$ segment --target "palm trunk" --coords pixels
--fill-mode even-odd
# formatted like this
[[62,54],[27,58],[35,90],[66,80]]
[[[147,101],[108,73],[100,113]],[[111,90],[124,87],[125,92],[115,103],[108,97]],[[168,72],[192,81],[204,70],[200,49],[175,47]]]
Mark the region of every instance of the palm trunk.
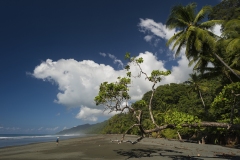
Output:
[[234,102],[231,108],[231,115],[230,120],[230,124],[233,124],[234,111],[235,105],[236,96],[234,94],[235,98],[234,96]]
[[200,97],[205,110],[206,110],[205,102],[204,101],[202,97],[202,95],[200,90],[197,91],[199,91],[199,95]]
[[222,64],[226,67],[236,76],[240,79],[240,75],[239,75],[236,73],[235,73],[233,69],[224,62],[221,58],[222,57],[220,57],[215,53],[213,53]]
[[205,116],[207,116],[207,111],[204,100],[203,99],[202,95],[200,90],[197,91],[199,91],[199,95],[201,99],[203,106],[204,106]]

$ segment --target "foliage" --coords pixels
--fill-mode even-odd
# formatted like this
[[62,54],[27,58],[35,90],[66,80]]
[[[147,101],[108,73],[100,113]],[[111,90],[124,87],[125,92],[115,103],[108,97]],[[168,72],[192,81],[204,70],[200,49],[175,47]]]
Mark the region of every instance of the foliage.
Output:
[[240,13],[240,0],[222,0],[219,4],[213,7],[213,9],[212,13],[209,14],[208,18],[212,20],[214,19],[217,20],[229,20],[238,18],[238,17]]
[[167,27],[171,29],[174,28],[180,29],[180,31],[170,38],[167,43],[168,46],[173,44],[172,51],[177,47],[176,52],[176,56],[178,56],[182,48],[186,47],[185,53],[187,58],[189,59],[189,66],[196,62],[194,69],[208,66],[207,65],[207,61],[212,58],[211,52],[212,52],[215,45],[215,39],[216,35],[213,34],[209,29],[213,28],[214,24],[220,24],[223,22],[220,20],[214,20],[210,21],[202,22],[206,15],[210,13],[212,9],[210,6],[204,6],[197,14],[195,11],[197,6],[196,3],[191,3],[186,6],[178,5],[172,8],[170,15],[167,21]]
[[190,124],[199,123],[202,121],[196,116],[194,116],[183,112],[173,111],[170,110],[164,115],[165,123],[169,124],[173,124],[176,125],[176,128],[180,129],[183,127],[180,125],[185,124]]
[[103,105],[107,106],[110,110],[110,112],[114,110],[119,111],[123,111],[124,109],[122,108],[124,103],[128,101],[130,99],[130,95],[128,93],[129,90],[128,85],[131,83],[130,78],[125,78],[118,77],[118,81],[114,83],[109,83],[107,82],[101,83],[99,90],[99,94],[95,97],[94,101],[96,102],[96,105]]
[[224,122],[230,122],[231,114],[232,114],[234,122],[232,123],[239,123],[240,121],[239,117],[240,109],[239,107],[240,103],[240,82],[235,82],[237,83],[232,83],[228,85],[224,86],[224,87],[220,93],[216,97],[212,103],[210,112],[211,112],[214,117],[219,121]]
[[[131,114],[120,113],[122,114],[118,114],[114,116],[109,119],[107,124],[104,128],[102,132],[106,134],[120,134],[124,132],[132,125],[133,125],[135,121]],[[139,132],[136,128],[132,128],[134,129],[130,131],[129,134],[138,134]]]
[[[125,68],[127,72],[124,78],[119,77],[117,82],[105,82],[100,85],[99,94],[95,98],[96,105],[103,105],[111,111],[121,111],[121,113],[112,117],[104,130],[104,133],[125,133],[126,131],[131,134],[140,134],[140,135],[152,133],[155,137],[159,135],[166,137],[176,138],[179,131],[183,136],[197,135],[200,136],[212,134],[216,136],[212,138],[218,141],[222,135],[237,134],[237,131],[229,131],[229,126],[239,128],[232,124],[240,124],[240,113],[239,109],[240,99],[240,84],[239,80],[240,76],[238,75],[240,68],[239,51],[240,20],[235,19],[228,21],[216,20],[204,21],[207,15],[212,13],[212,8],[208,6],[203,7],[199,12],[195,12],[197,6],[194,2],[186,6],[178,5],[173,8],[167,21],[167,27],[179,30],[167,43],[167,45],[173,45],[172,49],[176,52],[176,56],[179,54],[182,48],[186,47],[185,54],[189,61],[189,65],[194,65],[194,73],[189,75],[191,78],[186,82],[178,84],[171,83],[166,85],[156,86],[162,80],[163,76],[169,75],[171,71],[164,71],[154,70],[149,74],[145,73],[141,65],[145,60],[140,57],[131,57],[130,53],[126,53],[125,58],[128,62]],[[142,76],[152,83],[152,89],[143,95],[142,99],[131,104],[127,102],[131,99],[129,92],[131,78],[138,78]],[[210,31],[217,24],[224,24],[223,36],[219,37]],[[130,70],[132,64],[139,68],[139,75],[133,75]],[[229,6],[236,4],[238,5],[238,1],[233,0],[228,2],[224,0],[222,3]],[[229,124],[223,123],[216,123],[219,122],[226,122]],[[124,112],[126,108],[129,112]],[[207,128],[212,126],[217,128]],[[137,126],[138,130],[133,127]],[[215,7],[213,11],[216,12]],[[226,129],[220,129],[221,127]]]
[[170,139],[177,139],[178,138],[176,130],[168,129],[164,129],[166,130],[161,131],[160,135],[165,138]]

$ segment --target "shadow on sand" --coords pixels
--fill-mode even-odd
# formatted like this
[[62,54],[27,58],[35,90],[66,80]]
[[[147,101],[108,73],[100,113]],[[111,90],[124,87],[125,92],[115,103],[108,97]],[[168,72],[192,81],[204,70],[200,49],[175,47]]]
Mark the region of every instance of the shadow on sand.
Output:
[[240,156],[224,154],[217,154],[214,156],[193,156],[187,155],[189,156],[183,155],[183,152],[175,151],[177,150],[161,149],[154,149],[148,148],[146,149],[138,149],[124,150],[125,149],[115,150],[118,154],[127,157],[124,159],[136,158],[149,157],[154,157],[157,159],[161,159],[161,157],[170,158],[168,159],[177,160],[196,160],[213,159],[220,159],[225,160],[223,159],[234,160],[239,160],[240,158]]

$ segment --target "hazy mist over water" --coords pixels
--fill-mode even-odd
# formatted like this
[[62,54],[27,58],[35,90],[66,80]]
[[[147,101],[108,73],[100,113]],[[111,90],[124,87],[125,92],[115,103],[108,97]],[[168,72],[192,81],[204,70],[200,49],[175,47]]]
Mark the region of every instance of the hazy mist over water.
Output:
[[82,137],[87,135],[81,134],[68,134],[64,135],[46,134],[0,134],[0,148],[5,147],[11,146],[24,145],[33,143],[46,142],[56,142],[57,137],[59,137],[60,141],[66,139],[78,137]]

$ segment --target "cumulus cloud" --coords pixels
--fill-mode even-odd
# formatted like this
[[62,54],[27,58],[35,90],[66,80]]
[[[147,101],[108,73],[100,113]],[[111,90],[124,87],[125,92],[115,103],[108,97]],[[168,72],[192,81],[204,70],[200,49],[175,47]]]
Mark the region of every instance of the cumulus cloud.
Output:
[[185,55],[181,55],[181,56],[177,63],[178,63],[178,66],[173,66],[171,71],[172,71],[171,75],[167,76],[164,81],[167,83],[168,82],[176,83],[180,83],[186,81],[188,78],[190,73],[192,73],[192,67],[189,67],[188,64],[189,62]]
[[[98,94],[99,86],[102,82],[106,81],[111,82],[116,82],[118,76],[122,77],[126,75],[126,71],[122,69],[123,70],[116,70],[112,67],[107,65],[102,64],[98,64],[93,61],[89,60],[77,61],[73,59],[61,59],[57,61],[53,61],[48,59],[35,68],[32,74],[35,78],[40,79],[56,84],[58,87],[59,92],[55,101],[54,102],[61,104],[70,108],[79,107],[80,109],[79,113],[74,117],[88,121],[97,121],[99,116],[110,116],[115,113],[109,115],[107,111],[103,113],[103,108],[97,108],[94,102],[94,97]],[[144,76],[140,78],[132,79],[132,83],[130,89],[130,94],[133,101],[141,99],[144,93],[145,93],[151,89],[151,83],[146,80]],[[136,57],[143,57],[145,62],[141,65],[145,72],[149,75],[153,69],[166,70],[164,66],[164,62],[162,60],[158,60],[157,56],[150,52],[144,52],[146,53],[141,53]],[[178,67],[182,68],[187,67],[187,63],[183,60],[179,62],[179,66],[174,68],[171,76],[164,79],[160,84],[164,84],[174,82],[179,82],[183,81],[187,73],[185,69],[177,69]],[[139,70],[136,66],[132,66],[131,69],[133,75],[138,75]]]
[[97,109],[90,108],[85,106],[81,106],[80,110],[78,114],[76,116],[77,119],[82,119],[82,120],[95,122],[97,121],[99,117],[110,117],[116,114],[118,112],[111,112],[110,114],[109,110]]
[[215,25],[212,30],[213,33],[219,36],[221,36],[222,35],[221,28],[223,26],[219,25]]
[[41,63],[40,65],[36,67],[32,75],[36,78],[55,83],[58,86],[59,92],[57,95],[57,99],[54,102],[65,105],[70,108],[84,106],[89,106],[92,108],[96,104],[92,101],[97,94],[99,88],[99,84],[105,81],[115,81],[118,75],[123,75],[123,71],[116,71],[110,66],[102,64],[98,64],[93,61],[89,60],[85,60],[79,62],[73,59],[61,59],[57,61],[52,61],[51,59],[47,59],[46,61]]

